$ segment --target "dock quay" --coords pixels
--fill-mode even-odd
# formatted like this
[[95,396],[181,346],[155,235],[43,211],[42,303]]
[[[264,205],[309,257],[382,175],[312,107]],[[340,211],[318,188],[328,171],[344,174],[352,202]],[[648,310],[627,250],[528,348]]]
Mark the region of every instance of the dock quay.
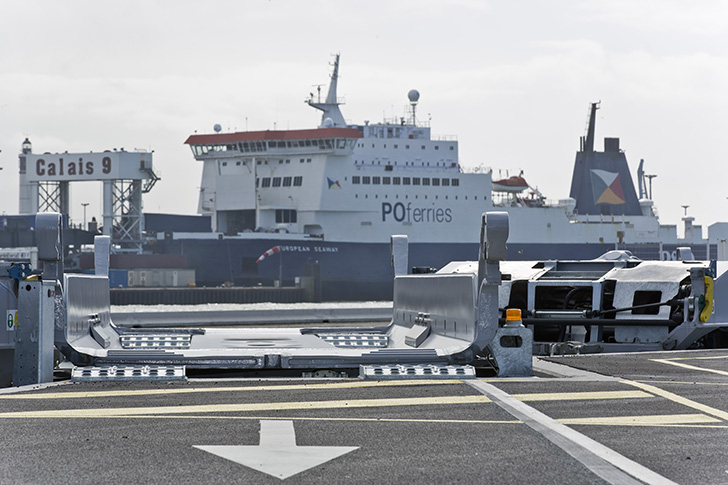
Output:
[[0,390],[0,424],[7,432],[0,434],[0,444],[17,458],[0,461],[0,483],[170,483],[384,483],[604,484],[725,484],[728,472],[728,350],[607,355],[588,355],[534,359],[535,377],[449,380],[369,381],[357,379],[189,379],[185,382],[64,382]]

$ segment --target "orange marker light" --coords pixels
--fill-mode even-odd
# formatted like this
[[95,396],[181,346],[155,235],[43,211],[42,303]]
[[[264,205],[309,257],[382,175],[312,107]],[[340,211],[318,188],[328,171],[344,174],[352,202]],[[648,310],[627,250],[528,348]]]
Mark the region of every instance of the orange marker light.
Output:
[[507,309],[506,312],[506,321],[520,321],[522,320],[521,315],[521,310],[516,308],[517,309]]

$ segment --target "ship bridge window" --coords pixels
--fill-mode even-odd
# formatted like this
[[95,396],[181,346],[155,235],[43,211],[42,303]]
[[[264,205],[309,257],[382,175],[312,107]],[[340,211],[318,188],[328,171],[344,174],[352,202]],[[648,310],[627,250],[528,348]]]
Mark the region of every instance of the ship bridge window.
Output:
[[459,186],[459,179],[452,179],[451,184],[453,186]]
[[370,177],[368,176],[363,176],[362,179],[362,183],[365,184],[370,184]]
[[302,157],[300,160],[300,163],[304,163],[305,161],[304,157],[303,159]]
[[274,177],[273,180],[272,186],[275,187],[280,187],[281,185],[281,177]]
[[450,184],[450,180],[446,178],[445,178],[443,179],[442,180],[442,186],[449,186]]
[[420,178],[418,177],[413,177],[412,180],[412,185],[420,185]]
[[306,163],[311,163],[312,159],[311,158],[307,158],[306,161]]
[[405,185],[410,185],[410,177],[403,177],[402,180],[402,184]]
[[283,187],[290,187],[292,184],[292,177],[288,176],[283,178]]
[[382,179],[382,183],[385,185],[390,185],[391,179],[390,177],[383,177]]
[[271,179],[270,177],[266,177],[262,179],[262,187],[265,188],[270,187],[271,185]]
[[258,151],[267,151],[267,143],[260,141],[250,142],[243,142],[241,146],[242,150],[246,152],[253,151],[253,152]]
[[377,185],[380,184],[381,179],[380,178],[379,176],[376,176],[372,177],[372,182]]
[[293,181],[293,185],[296,186],[302,186],[302,176],[295,176]]
[[430,184],[430,178],[423,178],[422,181],[422,185],[427,186],[431,185]]
[[400,185],[400,177],[393,177],[393,185]]
[[227,162],[222,162],[222,166],[227,166]]
[[292,209],[277,209],[275,216],[275,223],[297,223],[297,211]]
[[352,184],[360,184],[360,176],[352,176]]
[[432,181],[432,185],[435,186],[439,186],[440,184],[440,179],[438,178],[433,178]]

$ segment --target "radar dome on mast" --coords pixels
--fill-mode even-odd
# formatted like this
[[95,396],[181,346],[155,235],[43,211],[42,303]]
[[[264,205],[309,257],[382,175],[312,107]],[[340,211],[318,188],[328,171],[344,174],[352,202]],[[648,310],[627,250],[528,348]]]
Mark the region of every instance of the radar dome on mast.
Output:
[[222,129],[221,125],[220,124],[216,124],[213,126],[213,130],[217,133],[219,133]]
[[416,126],[416,106],[418,102],[420,95],[419,91],[415,89],[411,89],[408,93],[408,98],[410,102],[411,110],[411,124]]

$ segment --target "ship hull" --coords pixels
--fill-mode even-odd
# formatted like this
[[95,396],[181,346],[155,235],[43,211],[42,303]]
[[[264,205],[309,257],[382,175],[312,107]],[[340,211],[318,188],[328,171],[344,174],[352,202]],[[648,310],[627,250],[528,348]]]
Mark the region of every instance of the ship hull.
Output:
[[[225,284],[240,286],[272,285],[282,277],[283,285],[294,285],[297,278],[315,275],[320,277],[322,299],[328,301],[390,300],[392,296],[393,273],[389,243],[359,243],[316,240],[283,240],[275,238],[230,238],[217,239],[181,239],[157,242],[154,251],[159,254],[185,254],[189,267],[195,269],[197,286],[217,286]],[[593,259],[612,249],[624,249],[645,260],[675,260],[677,245],[661,245],[657,243],[628,244],[544,243],[515,243],[508,243],[508,260],[576,260]],[[470,261],[478,259],[478,243],[409,243],[408,267],[439,269],[452,261]],[[697,260],[716,259],[717,247],[698,244],[690,247]],[[279,246],[281,251],[256,263],[259,257],[274,246]]]

